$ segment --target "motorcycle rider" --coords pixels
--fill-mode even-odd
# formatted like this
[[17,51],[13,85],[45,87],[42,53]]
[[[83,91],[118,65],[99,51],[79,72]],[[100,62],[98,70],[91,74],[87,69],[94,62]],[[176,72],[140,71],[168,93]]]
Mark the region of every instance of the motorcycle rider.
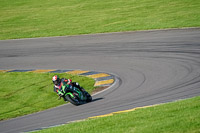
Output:
[[67,79],[63,78],[60,79],[58,75],[56,75],[52,77],[52,80],[54,84],[54,90],[61,98],[64,94],[64,93],[62,89],[62,86],[65,86],[66,91],[68,89],[73,92],[75,90],[73,90],[68,86],[71,85],[77,87],[80,91],[84,92],[85,90],[81,87],[80,86],[77,82],[72,82],[72,80],[71,79]]

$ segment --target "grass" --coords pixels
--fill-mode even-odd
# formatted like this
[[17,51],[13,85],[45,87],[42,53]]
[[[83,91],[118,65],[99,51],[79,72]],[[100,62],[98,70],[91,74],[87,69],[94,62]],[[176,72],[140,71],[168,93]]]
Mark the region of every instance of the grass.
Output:
[[84,121],[72,123],[65,125],[57,127],[41,130],[33,133],[50,133],[61,132],[65,133],[69,132],[82,133],[135,133],[158,133],[162,132],[169,133],[195,133],[200,132],[200,97],[196,97],[190,99],[178,101],[176,102],[164,104],[157,106],[140,109],[131,112],[119,114],[115,114],[115,115],[102,118],[88,119]]
[[[1,83],[0,90],[0,106],[1,104],[0,113],[0,120],[3,120],[20,116],[40,111],[57,106],[63,104],[65,104],[64,100],[56,100],[59,98],[53,90],[53,84],[51,80],[54,74],[56,73],[43,73],[21,72],[10,72],[8,73],[0,73],[0,85]],[[71,75],[64,73],[66,74],[57,74],[61,77],[70,78],[73,80],[71,81],[77,82],[89,92],[91,93],[94,88],[94,85],[95,81],[91,78],[75,75]]]
[[59,36],[83,34],[100,33],[108,32],[131,31],[137,30],[158,29],[169,28],[192,27],[200,27],[200,1],[198,0],[136,0],[110,0],[112,1],[104,0],[35,0],[0,0],[0,40],[8,39],[25,38],[41,37],[54,36]]

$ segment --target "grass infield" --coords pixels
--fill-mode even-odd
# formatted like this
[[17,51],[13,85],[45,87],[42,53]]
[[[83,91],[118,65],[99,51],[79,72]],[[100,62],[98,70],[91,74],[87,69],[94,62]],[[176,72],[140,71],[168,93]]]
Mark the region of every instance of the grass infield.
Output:
[[[63,99],[59,100],[57,95],[53,90],[53,86],[52,79],[53,75],[56,75],[55,73],[43,73],[21,72],[17,72],[1,73],[0,71],[0,85],[1,83],[0,90],[0,106],[1,104],[0,111],[0,120],[3,120],[20,116],[40,111],[60,105],[66,103]],[[72,79],[72,81],[77,82],[83,87],[90,93],[91,93],[94,88],[94,85],[95,81],[91,78],[75,75],[70,75],[65,73],[59,74],[61,73],[58,74],[61,78],[63,77]]]
[[76,35],[81,34],[102,33],[109,32],[132,31],[138,30],[159,29],[169,28],[192,27],[200,27],[200,0],[125,0],[62,0],[0,0],[0,40],[9,39],[23,38],[44,37],[55,36]]

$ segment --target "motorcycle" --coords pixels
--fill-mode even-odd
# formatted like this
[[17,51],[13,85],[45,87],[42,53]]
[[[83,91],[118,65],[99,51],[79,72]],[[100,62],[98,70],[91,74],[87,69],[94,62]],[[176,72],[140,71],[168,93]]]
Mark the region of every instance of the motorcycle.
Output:
[[64,94],[62,97],[64,98],[64,101],[68,102],[67,101],[74,105],[78,106],[79,105],[93,101],[92,100],[92,96],[86,91],[83,92],[78,89],[77,87],[70,85],[69,84],[70,89],[65,90],[66,89],[62,89],[64,90]]

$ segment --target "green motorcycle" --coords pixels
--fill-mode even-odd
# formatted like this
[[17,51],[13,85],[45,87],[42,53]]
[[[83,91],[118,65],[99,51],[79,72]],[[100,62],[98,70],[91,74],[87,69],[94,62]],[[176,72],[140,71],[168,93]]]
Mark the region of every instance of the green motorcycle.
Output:
[[66,102],[68,101],[74,105],[76,105],[76,106],[89,102],[93,101],[92,100],[92,96],[86,91],[83,92],[78,89],[77,87],[70,85],[67,87],[71,88],[66,90],[67,89],[63,88],[64,95],[62,96]]

